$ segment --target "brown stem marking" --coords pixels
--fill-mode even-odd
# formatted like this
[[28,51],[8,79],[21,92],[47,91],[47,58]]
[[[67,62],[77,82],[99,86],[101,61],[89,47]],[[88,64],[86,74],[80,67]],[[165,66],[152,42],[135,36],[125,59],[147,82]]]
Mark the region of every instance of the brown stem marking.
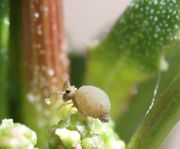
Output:
[[47,141],[48,143],[46,133],[48,128],[58,122],[60,116],[57,109],[56,104],[49,106],[45,105],[45,98],[49,95],[51,91],[60,90],[62,89],[64,83],[68,78],[68,62],[64,40],[64,30],[63,21],[62,4],[62,0],[22,0],[22,60],[23,66],[22,70],[23,82],[23,97],[26,100],[23,100],[22,112],[25,125],[26,124],[32,128],[38,133],[38,137],[39,143],[40,148],[48,148]]
[[22,0],[23,12],[23,57],[24,67],[26,75],[25,76],[30,81],[29,87],[35,94],[39,93],[43,97],[48,95],[51,90],[58,90],[62,88],[64,81],[68,79],[68,60],[66,56],[66,51],[64,41],[64,30],[63,21],[62,4],[62,0],[32,0],[28,1],[26,0]]

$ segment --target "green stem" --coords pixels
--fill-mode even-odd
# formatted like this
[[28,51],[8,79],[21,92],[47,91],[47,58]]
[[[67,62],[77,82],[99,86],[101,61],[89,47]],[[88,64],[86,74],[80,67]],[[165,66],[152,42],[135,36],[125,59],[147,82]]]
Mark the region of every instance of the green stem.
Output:
[[142,123],[131,139],[131,140],[128,146],[128,149],[145,149],[143,148],[150,149],[159,148],[159,147],[166,136],[172,128],[178,121],[180,118],[180,72],[173,80],[163,94],[155,101],[154,105],[150,111],[146,116]]
[[8,49],[8,45],[9,29],[9,1],[7,0],[1,0],[0,3],[0,119],[5,118],[7,115],[7,69],[8,57],[7,53]]
[[[145,115],[148,107],[151,103],[154,87],[155,89],[155,84],[157,81],[157,76],[153,76],[155,77],[149,79],[142,82],[137,86],[138,90],[138,94],[131,97],[131,101],[129,104],[129,110],[123,113],[123,115],[117,119],[116,124],[116,129],[119,134],[121,134],[122,139],[127,142],[129,142],[130,138],[134,133],[138,127],[138,126],[144,118]],[[158,98],[164,91],[172,80],[177,74],[179,71],[180,62],[179,58],[180,52],[180,43],[178,42],[168,45],[168,46],[166,50],[171,49],[167,54],[166,59],[169,66],[168,70],[165,72],[161,73],[160,84],[159,88],[158,89],[156,98]]]
[[21,40],[21,18],[21,10],[20,12],[21,4],[21,0],[15,0],[17,1],[11,0],[10,1],[10,26],[9,45],[9,49],[8,54],[9,58],[8,69],[8,92],[9,108],[11,116],[16,121],[21,121],[20,112],[20,108],[21,102],[20,104],[21,92],[21,72],[20,74],[21,66],[21,44],[20,46]]

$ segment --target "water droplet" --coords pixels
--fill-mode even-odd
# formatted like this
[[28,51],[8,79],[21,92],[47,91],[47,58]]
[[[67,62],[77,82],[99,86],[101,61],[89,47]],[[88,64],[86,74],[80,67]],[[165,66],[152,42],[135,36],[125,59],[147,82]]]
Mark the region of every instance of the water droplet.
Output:
[[49,76],[53,76],[54,74],[54,70],[52,69],[48,69],[48,71],[47,71]]
[[158,21],[158,19],[155,15],[154,20],[154,21]]
[[47,13],[48,13],[49,10],[48,7],[43,7],[43,11]]
[[177,25],[175,25],[175,29],[178,29],[180,27]]
[[152,15],[154,13],[154,9],[151,9],[150,12]]
[[42,27],[40,24],[38,27],[37,25],[37,33],[39,36],[43,34]]
[[35,18],[39,18],[39,16],[40,16],[38,12],[35,12],[34,15]]
[[154,0],[154,4],[157,5],[158,4],[158,0]]

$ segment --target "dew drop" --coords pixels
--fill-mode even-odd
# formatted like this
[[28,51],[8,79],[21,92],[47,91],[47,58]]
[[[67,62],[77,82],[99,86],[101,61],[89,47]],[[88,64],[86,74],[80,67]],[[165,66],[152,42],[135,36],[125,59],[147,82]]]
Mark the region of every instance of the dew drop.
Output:
[[175,29],[178,29],[180,27],[177,25],[175,25]]
[[48,69],[48,71],[47,71],[49,76],[53,76],[54,74],[54,70],[52,69]]
[[154,0],[154,4],[157,5],[158,4],[158,0]]
[[37,12],[35,12],[34,15],[35,18],[39,18],[39,13]]
[[158,21],[158,19],[155,15],[154,20],[154,21]]
[[48,13],[49,10],[48,7],[45,7],[43,8],[44,12]]
[[39,35],[39,36],[43,34],[41,27],[38,27],[37,30],[37,35]]

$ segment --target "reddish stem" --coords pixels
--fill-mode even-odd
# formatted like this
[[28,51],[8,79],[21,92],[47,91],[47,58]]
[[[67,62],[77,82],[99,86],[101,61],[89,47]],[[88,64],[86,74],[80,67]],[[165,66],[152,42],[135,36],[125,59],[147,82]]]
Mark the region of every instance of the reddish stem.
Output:
[[47,148],[47,136],[43,134],[45,134],[50,125],[54,125],[58,120],[60,116],[58,113],[56,105],[48,106],[45,105],[45,98],[49,95],[51,91],[57,90],[61,90],[64,83],[64,81],[68,79],[68,61],[64,41],[64,30],[63,21],[62,4],[62,0],[22,0],[22,38],[23,47],[22,54],[22,58],[23,68],[22,74],[24,82],[22,83],[23,89],[23,96],[25,100],[23,100],[23,114],[24,122],[38,133],[38,137],[40,148]]
[[61,89],[62,85],[63,85],[64,81],[68,79],[68,61],[66,55],[66,51],[64,41],[64,30],[63,21],[62,4],[62,0],[33,0],[29,1],[25,0],[22,0],[23,16],[23,25],[22,23],[23,29],[23,60],[25,68],[24,69],[25,75],[30,83],[29,85],[29,89],[32,89],[34,93],[41,93],[41,96],[46,96],[52,90],[57,90]]

